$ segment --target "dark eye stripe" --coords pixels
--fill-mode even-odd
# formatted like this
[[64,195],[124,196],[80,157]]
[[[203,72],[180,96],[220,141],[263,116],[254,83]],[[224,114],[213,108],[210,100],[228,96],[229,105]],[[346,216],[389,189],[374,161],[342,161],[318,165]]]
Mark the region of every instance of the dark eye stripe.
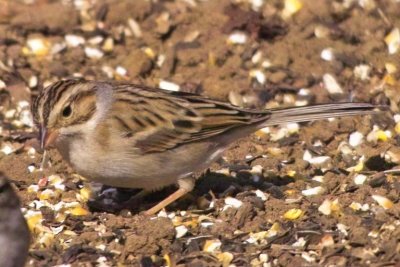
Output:
[[[73,85],[84,82],[79,79],[70,79],[66,80],[59,81],[53,84],[41,91],[41,92],[35,101],[33,105],[34,112],[36,117],[38,118],[41,111],[43,118],[43,123],[47,126],[51,111],[56,104],[68,90]],[[93,92],[94,94],[94,89]],[[84,94],[87,95],[89,94]]]

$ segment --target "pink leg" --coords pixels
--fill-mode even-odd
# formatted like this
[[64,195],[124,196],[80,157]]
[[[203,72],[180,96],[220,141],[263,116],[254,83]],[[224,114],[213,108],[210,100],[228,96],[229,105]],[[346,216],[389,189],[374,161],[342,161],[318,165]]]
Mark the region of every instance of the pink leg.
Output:
[[188,178],[186,178],[178,180],[179,189],[173,193],[153,207],[146,211],[145,212],[146,215],[153,215],[160,211],[162,209],[169,205],[189,192],[193,189],[195,183],[195,179],[192,177]]

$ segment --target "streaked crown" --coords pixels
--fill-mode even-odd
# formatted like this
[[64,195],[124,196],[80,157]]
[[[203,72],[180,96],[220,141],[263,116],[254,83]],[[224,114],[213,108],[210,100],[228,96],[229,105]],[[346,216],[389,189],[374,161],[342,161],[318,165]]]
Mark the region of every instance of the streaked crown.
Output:
[[96,109],[95,99],[96,97],[96,92],[95,83],[89,81],[74,79],[69,79],[56,82],[43,89],[34,101],[32,105],[32,112],[35,124],[38,126],[44,126],[47,128],[59,128],[82,123],[90,119],[93,115]]

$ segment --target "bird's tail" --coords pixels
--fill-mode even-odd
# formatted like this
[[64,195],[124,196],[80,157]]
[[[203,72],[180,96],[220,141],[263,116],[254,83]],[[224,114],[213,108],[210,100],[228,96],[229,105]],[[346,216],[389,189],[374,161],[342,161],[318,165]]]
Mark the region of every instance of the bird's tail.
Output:
[[270,116],[262,125],[262,127],[277,125],[286,123],[311,121],[346,116],[374,114],[378,113],[388,107],[375,105],[367,103],[343,102],[345,103],[320,104],[308,106],[301,107],[297,107],[282,109],[274,109],[270,110]]

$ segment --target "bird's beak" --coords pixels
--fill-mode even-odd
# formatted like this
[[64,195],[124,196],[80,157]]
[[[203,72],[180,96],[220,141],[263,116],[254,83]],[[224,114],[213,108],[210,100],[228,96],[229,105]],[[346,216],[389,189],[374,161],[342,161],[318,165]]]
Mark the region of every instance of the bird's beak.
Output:
[[59,134],[60,133],[56,130],[50,131],[45,127],[43,125],[40,129],[39,133],[40,135],[40,145],[42,150],[44,150],[48,148],[52,145],[53,145],[57,138]]

